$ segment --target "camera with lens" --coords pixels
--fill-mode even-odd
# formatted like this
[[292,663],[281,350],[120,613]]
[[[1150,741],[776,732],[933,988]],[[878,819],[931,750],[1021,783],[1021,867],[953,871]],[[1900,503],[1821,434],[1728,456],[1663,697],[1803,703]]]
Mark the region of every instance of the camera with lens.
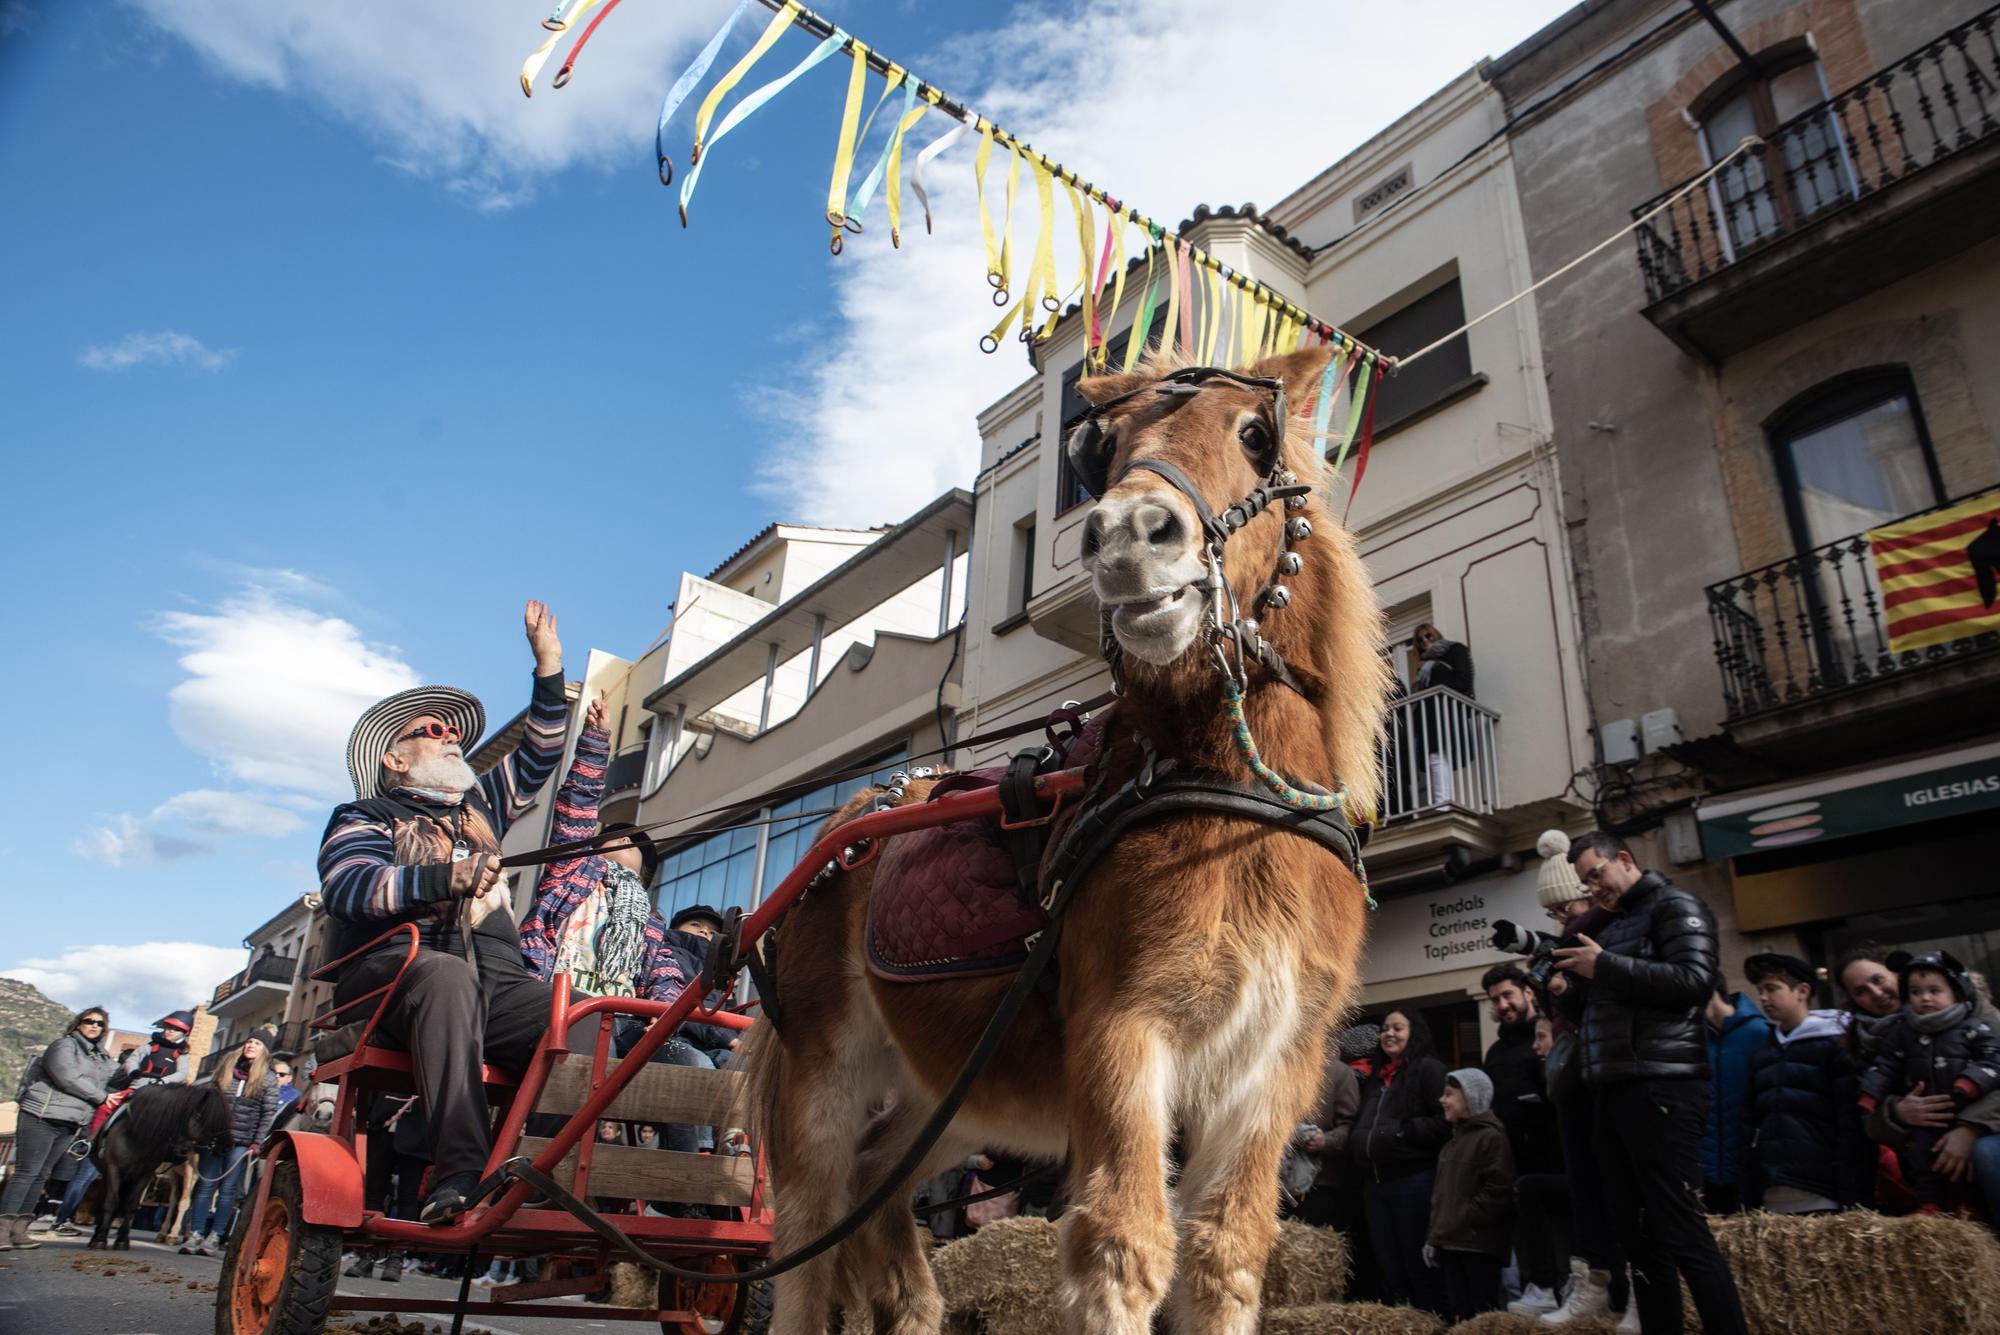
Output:
[[1581,944],[1579,939],[1570,935],[1559,936],[1528,930],[1505,920],[1495,922],[1492,944],[1494,948],[1510,954],[1529,956],[1524,971],[1537,989],[1546,990],[1558,966],[1553,953],[1559,949],[1573,948]]

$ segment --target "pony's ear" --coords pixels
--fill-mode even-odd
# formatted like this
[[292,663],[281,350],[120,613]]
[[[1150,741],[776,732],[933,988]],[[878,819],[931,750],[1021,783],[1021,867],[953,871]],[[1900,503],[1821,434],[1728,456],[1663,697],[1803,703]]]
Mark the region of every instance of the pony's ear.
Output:
[[1161,378],[1157,375],[1141,371],[1134,371],[1096,375],[1080,379],[1077,384],[1077,391],[1092,405],[1102,404],[1120,395],[1153,383]]
[[1263,359],[1247,370],[1248,374],[1280,381],[1284,387],[1287,401],[1293,413],[1302,412],[1316,394],[1322,377],[1337,348],[1335,344],[1325,344]]

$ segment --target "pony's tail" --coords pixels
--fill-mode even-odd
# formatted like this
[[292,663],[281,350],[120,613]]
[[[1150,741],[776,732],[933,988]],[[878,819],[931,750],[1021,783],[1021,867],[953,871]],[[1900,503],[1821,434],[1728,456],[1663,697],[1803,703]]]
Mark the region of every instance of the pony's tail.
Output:
[[786,1053],[775,1027],[768,1018],[761,1018],[742,1036],[730,1066],[744,1073],[747,1083],[748,1118],[753,1139],[763,1150],[767,1173],[771,1173],[779,1157],[776,1139],[781,1123],[779,1100]]

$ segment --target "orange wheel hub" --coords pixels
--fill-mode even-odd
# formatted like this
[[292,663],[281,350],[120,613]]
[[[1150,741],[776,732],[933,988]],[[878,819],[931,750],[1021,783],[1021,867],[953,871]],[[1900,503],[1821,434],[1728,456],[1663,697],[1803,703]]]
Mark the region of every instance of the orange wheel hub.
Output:
[[[739,1296],[740,1286],[726,1283],[704,1283],[675,1276],[673,1281],[674,1291],[672,1306],[677,1310],[695,1313],[697,1321],[681,1323],[681,1329],[689,1335],[716,1335],[727,1327]],[[732,1274],[736,1267],[730,1258],[718,1254],[685,1261],[684,1268],[702,1270],[717,1274]]]
[[239,1335],[249,1335],[266,1330],[274,1316],[286,1276],[290,1251],[291,1217],[287,1205],[274,1195],[268,1201],[261,1217],[252,1222],[239,1251],[237,1273],[234,1277],[232,1300],[234,1327]]

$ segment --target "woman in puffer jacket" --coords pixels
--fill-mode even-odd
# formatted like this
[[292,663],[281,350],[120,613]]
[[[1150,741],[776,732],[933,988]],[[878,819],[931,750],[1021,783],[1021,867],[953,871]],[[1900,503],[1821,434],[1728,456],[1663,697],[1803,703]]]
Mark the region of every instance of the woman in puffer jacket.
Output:
[[1442,1286],[1421,1258],[1428,1233],[1433,1181],[1440,1153],[1452,1133],[1439,1102],[1445,1086],[1446,1068],[1432,1053],[1431,1036],[1420,1012],[1396,1010],[1384,1017],[1376,1053],[1362,1087],[1359,1112],[1348,1136],[1348,1147],[1359,1168],[1367,1230],[1380,1273],[1383,1300],[1389,1304],[1407,1303],[1437,1314],[1445,1307]]
[[106,1095],[108,1083],[118,1064],[102,1043],[108,1027],[108,1012],[94,1006],[77,1013],[65,1031],[24,1073],[19,1096],[15,1171],[0,1194],[0,1249],[29,1249],[41,1244],[28,1238],[28,1226],[52,1168]]
[[198,1162],[199,1176],[190,1213],[188,1240],[179,1249],[182,1254],[218,1255],[229,1229],[245,1172],[245,1159],[251,1147],[261,1142],[269,1132],[283,1103],[270,1049],[277,1037],[271,1029],[260,1028],[218,1066],[214,1082],[230,1100],[231,1146],[226,1156],[203,1151]]

